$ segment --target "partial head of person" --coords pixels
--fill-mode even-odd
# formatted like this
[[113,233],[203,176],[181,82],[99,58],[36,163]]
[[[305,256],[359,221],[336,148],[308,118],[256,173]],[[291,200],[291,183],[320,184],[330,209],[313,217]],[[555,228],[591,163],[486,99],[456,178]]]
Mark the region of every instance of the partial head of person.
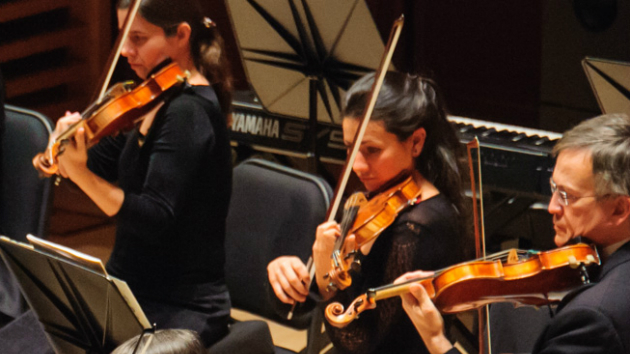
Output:
[[166,329],[164,330],[158,330],[153,333],[148,333],[141,336],[139,335],[126,341],[115,349],[111,354],[124,354],[141,353],[146,348],[145,354],[206,354],[207,350],[203,345],[199,337],[195,331],[182,329]]
[[[170,59],[179,64],[182,69],[200,73],[199,77],[206,82],[193,82],[193,84],[211,84],[217,92],[223,111],[228,113],[231,101],[232,80],[222,38],[215,23],[203,14],[201,6],[198,0],[141,0],[137,15],[132,23],[128,37],[122,48],[121,55],[126,57],[131,67],[141,79],[146,79],[151,72],[166,60]],[[121,28],[129,11],[131,0],[119,0],[117,5],[119,26]]]
[[[388,72],[385,77],[366,131],[354,164],[353,169],[368,191],[377,190],[402,172],[416,170],[458,206],[462,198],[461,191],[460,161],[458,159],[460,144],[452,127],[448,121],[444,105],[436,84],[430,79],[398,72]],[[365,109],[374,80],[374,74],[368,74],[357,81],[347,92],[342,106],[344,144],[351,147]]]
[[553,152],[557,159],[550,183],[553,194],[547,210],[552,214],[555,232],[555,242],[557,246],[562,246],[578,236],[582,236],[603,248],[619,246],[630,239],[630,118],[624,114],[612,114],[599,116],[585,121],[566,132],[556,145]]

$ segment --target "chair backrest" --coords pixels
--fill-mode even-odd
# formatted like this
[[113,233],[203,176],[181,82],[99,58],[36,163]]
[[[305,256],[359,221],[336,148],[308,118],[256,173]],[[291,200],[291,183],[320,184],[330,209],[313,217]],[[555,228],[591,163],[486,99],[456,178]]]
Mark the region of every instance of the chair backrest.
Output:
[[270,261],[282,255],[296,255],[305,263],[310,256],[317,226],[324,221],[332,193],[330,186],[321,178],[268,161],[257,159],[249,159],[235,167],[233,177],[233,192],[227,222],[226,249],[226,279],[233,306],[280,322],[287,322],[278,316],[270,305],[266,294],[267,266]]
[[[31,110],[5,105],[5,113],[4,130],[0,138],[1,147],[0,188],[0,234],[26,243],[26,235],[30,233],[45,238],[48,213],[50,202],[51,178],[40,178],[32,163],[32,159],[36,154],[45,150],[52,130],[50,121],[43,115]],[[6,268],[5,264],[0,259],[0,313],[13,317],[19,316],[26,308],[17,284]]]
[[50,121],[43,115],[34,111],[5,104],[5,123],[3,135],[0,139],[2,146],[2,172],[0,198],[0,232],[4,235],[17,240],[26,241],[26,234],[31,233],[40,237],[45,237],[47,216],[50,204],[51,178],[40,178],[32,163],[32,158],[38,153],[42,152],[46,149],[52,129]]

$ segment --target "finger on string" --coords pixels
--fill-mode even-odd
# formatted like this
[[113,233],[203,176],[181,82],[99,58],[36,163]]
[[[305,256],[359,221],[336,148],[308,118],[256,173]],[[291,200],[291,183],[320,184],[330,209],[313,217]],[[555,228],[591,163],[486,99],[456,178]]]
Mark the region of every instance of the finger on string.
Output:
[[421,279],[433,277],[432,276],[436,273],[432,271],[428,271],[418,270],[416,271],[410,272],[403,275],[401,281],[407,281],[417,279]]
[[85,148],[85,143],[86,145],[85,138],[85,128],[83,127],[81,127],[77,129],[77,130],[75,138],[77,148],[80,150],[86,149]]
[[356,236],[353,234],[352,234],[348,236],[345,241],[347,250],[355,250],[356,248]]
[[420,284],[414,283],[409,286],[409,292],[415,299],[419,307],[420,306],[421,306],[427,302],[431,302],[432,301],[428,295],[425,288]]

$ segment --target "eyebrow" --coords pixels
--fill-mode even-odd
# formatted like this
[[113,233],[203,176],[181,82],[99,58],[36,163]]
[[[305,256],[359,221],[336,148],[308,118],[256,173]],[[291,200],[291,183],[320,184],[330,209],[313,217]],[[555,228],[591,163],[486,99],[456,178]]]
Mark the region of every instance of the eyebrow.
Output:
[[571,187],[572,186],[567,186],[560,184],[554,180],[552,176],[551,180],[555,183],[558,190],[561,190],[565,192],[566,193],[572,194],[579,193],[576,189]]

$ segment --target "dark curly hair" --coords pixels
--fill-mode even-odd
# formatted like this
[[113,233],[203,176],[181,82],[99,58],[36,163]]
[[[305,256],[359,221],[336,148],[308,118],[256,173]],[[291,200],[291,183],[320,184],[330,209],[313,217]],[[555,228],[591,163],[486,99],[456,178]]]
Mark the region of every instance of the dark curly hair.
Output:
[[[468,229],[469,207],[464,194],[464,176],[466,169],[463,149],[454,129],[448,120],[443,100],[435,82],[423,77],[392,71],[386,74],[373,111],[370,121],[383,121],[386,131],[396,135],[399,141],[406,141],[418,128],[425,128],[426,138],[422,153],[415,159],[415,168],[442,193],[447,197],[456,208],[459,214],[462,235],[468,239],[472,234]],[[374,74],[370,73],[358,80],[347,92],[342,107],[342,118],[361,118],[364,112],[374,80]]]

